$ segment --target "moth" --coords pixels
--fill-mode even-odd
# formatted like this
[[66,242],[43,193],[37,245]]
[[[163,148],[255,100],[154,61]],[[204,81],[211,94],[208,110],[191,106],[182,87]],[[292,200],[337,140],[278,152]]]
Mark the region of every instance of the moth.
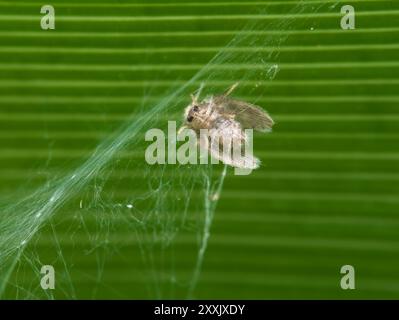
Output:
[[[207,149],[212,157],[232,167],[248,169],[257,169],[260,164],[260,160],[247,152],[243,153],[242,148],[250,138],[244,129],[251,129],[263,132],[270,132],[274,124],[273,118],[259,106],[244,101],[233,99],[229,97],[239,83],[236,83],[222,94],[210,97],[198,102],[198,96],[191,95],[192,102],[185,108],[184,115],[184,125],[180,128],[179,132],[185,129],[192,129],[196,134],[201,147]],[[210,134],[206,136],[200,134],[202,129],[207,129]],[[240,150],[240,157],[234,152],[234,148]]]

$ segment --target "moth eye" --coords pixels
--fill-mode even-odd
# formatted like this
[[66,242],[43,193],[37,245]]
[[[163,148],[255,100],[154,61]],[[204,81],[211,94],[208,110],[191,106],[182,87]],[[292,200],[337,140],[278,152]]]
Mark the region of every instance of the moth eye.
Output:
[[190,122],[193,120],[193,116],[189,116],[188,118],[187,116],[187,121]]
[[198,106],[194,106],[193,109],[194,113],[195,112],[199,111],[199,107]]

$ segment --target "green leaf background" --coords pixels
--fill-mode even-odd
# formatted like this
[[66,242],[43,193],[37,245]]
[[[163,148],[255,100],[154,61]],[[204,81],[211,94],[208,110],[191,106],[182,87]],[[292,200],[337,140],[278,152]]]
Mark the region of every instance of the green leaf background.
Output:
[[[15,203],[44,184],[53,176],[75,167],[106,137],[122,124],[140,104],[135,102],[162,96],[171,85],[184,84],[198,71],[251,20],[262,19],[269,21],[277,28],[256,30],[260,38],[281,32],[290,34],[279,50],[279,72],[273,81],[258,83],[242,82],[241,95],[267,109],[277,122],[272,134],[255,136],[255,153],[263,160],[263,166],[248,176],[227,176],[215,216],[204,262],[194,298],[220,299],[399,298],[399,190],[398,141],[399,1],[363,0],[346,2],[295,20],[290,30],[278,31],[278,23],[299,1],[173,1],[51,1],[56,11],[56,30],[42,31],[40,27],[40,8],[44,3],[35,0],[0,1],[0,184],[2,207]],[[57,239],[65,256],[72,257],[79,251],[77,259],[56,261],[70,272],[60,274],[67,287],[54,293],[54,298],[153,298],[137,270],[142,268],[138,254],[130,254],[129,235],[116,229],[125,245],[106,253],[115,257],[102,264],[96,255],[79,248],[88,238],[83,229],[71,230],[67,222],[57,221],[74,214],[67,208],[60,210],[51,222],[37,237],[31,249],[37,255],[24,254],[15,266],[5,293],[5,298],[47,298],[38,288],[40,265],[55,258],[51,225],[57,225]],[[356,269],[356,290],[341,290],[340,267],[349,264]],[[342,4],[351,4],[356,8],[356,30],[340,29]],[[100,285],[94,292],[91,277],[96,277],[100,269],[105,271]],[[265,86],[266,94],[245,93],[245,87]],[[227,73],[218,86],[223,89],[236,81]],[[69,232],[78,240],[69,244]],[[325,1],[305,1],[317,5]],[[178,292],[170,297],[183,297]]]

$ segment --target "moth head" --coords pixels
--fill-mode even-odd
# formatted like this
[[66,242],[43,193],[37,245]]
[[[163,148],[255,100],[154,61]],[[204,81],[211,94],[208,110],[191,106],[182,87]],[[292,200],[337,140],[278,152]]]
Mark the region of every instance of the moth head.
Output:
[[185,125],[189,128],[196,129],[200,129],[203,121],[204,115],[204,108],[203,104],[198,101],[195,96],[192,95],[191,98],[192,98],[192,102],[186,107],[184,115],[184,119]]

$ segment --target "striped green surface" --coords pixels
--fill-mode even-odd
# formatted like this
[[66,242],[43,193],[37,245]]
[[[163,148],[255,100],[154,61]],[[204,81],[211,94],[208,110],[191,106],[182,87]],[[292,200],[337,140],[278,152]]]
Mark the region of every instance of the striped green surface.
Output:
[[[316,11],[312,16],[298,15],[287,40],[281,45],[279,60],[280,71],[274,81],[243,81],[239,96],[263,106],[273,115],[277,123],[273,134],[256,136],[255,152],[263,161],[263,167],[249,176],[241,177],[228,175],[216,213],[200,279],[193,297],[200,298],[399,298],[399,155],[396,150],[398,145],[399,3],[395,1],[350,1],[356,10],[356,30],[346,31],[340,29],[340,4],[333,9]],[[0,192],[4,203],[15,203],[41,186],[50,178],[79,166],[100,142],[122,124],[143,99],[156,101],[173,85],[182,85],[207,63],[249,21],[259,19],[272,23],[280,21],[298,1],[203,1],[199,2],[89,1],[53,1],[56,12],[56,31],[40,31],[40,1],[0,1]],[[50,222],[57,227],[55,238],[50,224],[36,238],[13,272],[6,294],[7,298],[47,297],[38,287],[40,265],[50,261],[67,270],[59,273],[62,288],[54,294],[56,298],[152,298],[145,286],[152,280],[142,275],[143,266],[136,238],[125,229],[117,214],[112,218],[115,225],[111,238],[116,243],[105,262],[89,252],[96,244],[96,227],[88,220],[83,228],[74,220],[76,208],[65,205]],[[231,78],[229,71],[243,72],[262,70],[262,66],[246,61],[238,61],[233,66],[213,65],[220,77],[211,80],[213,86],[224,89],[239,79]],[[340,289],[340,267],[347,263],[356,267],[356,290],[346,291]],[[267,46],[228,47],[229,52],[255,52],[266,56],[271,49]],[[247,30],[261,38],[281,32],[276,28]],[[177,247],[182,257],[193,255],[183,238]],[[189,273],[191,266],[183,257],[177,264],[182,274]],[[263,85],[267,92],[261,95],[245,89]],[[115,192],[123,198],[126,191],[122,185],[115,186]],[[100,285],[93,289],[99,270],[104,270]],[[171,297],[184,297],[178,289]],[[56,249],[62,248],[62,260]],[[121,171],[119,177],[130,173]]]

